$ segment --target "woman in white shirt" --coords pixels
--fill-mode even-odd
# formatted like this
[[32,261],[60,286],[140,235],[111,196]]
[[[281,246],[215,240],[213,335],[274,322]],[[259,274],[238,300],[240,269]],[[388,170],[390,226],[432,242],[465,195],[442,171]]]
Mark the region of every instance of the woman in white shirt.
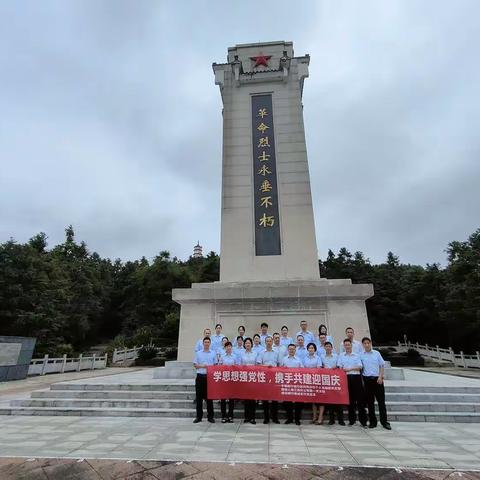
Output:
[[[307,354],[303,360],[303,366],[306,368],[322,368],[322,362],[321,358],[317,354],[317,349],[315,343],[309,343],[307,346]],[[313,415],[311,423],[313,424],[320,425],[323,423],[323,418],[325,406],[320,404],[312,403],[312,411]]]
[[[247,365],[251,366],[256,364],[257,353],[252,350],[253,342],[251,338],[247,337],[244,341],[244,345],[245,351],[241,353],[240,360],[240,365]],[[256,400],[244,400],[244,423],[256,424],[255,416],[256,414]]]

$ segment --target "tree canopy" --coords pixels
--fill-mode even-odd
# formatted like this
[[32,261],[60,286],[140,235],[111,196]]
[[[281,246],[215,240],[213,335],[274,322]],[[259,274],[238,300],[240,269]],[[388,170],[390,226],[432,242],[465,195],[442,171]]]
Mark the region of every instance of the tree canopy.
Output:
[[[65,231],[65,242],[48,249],[46,233],[38,233],[23,245],[12,239],[0,245],[0,335],[37,336],[36,355],[47,353],[56,355],[78,351],[121,335],[121,339],[152,337],[167,345],[175,343],[178,337],[179,305],[172,301],[171,292],[173,288],[189,287],[194,282],[211,282],[219,279],[219,256],[213,251],[203,258],[189,258],[186,262],[170,256],[169,251],[162,251],[152,260],[127,261],[104,259],[94,252],[90,252],[86,244],[76,240],[73,228],[69,226]],[[480,346],[480,228],[464,242],[453,241],[447,246],[448,264],[443,268],[438,264],[424,266],[405,264],[392,252],[388,252],[384,263],[374,265],[359,251],[352,253],[342,247],[336,254],[329,249],[326,260],[319,260],[320,276],[328,278],[351,278],[354,283],[374,283],[375,296],[366,302],[372,335],[377,344],[402,339],[404,334],[413,341],[452,347],[474,353]]]

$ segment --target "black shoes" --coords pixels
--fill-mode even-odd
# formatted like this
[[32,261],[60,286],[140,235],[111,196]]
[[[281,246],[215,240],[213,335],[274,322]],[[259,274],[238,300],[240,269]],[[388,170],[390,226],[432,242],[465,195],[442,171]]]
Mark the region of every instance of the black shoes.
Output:
[[272,422],[276,424],[280,424],[280,421],[277,419],[272,419]]
[[353,426],[356,422],[355,421],[353,422],[350,421],[348,425],[351,426]]
[[195,418],[193,422],[194,423],[200,423],[202,420],[203,419]]
[[301,426],[301,422],[297,420],[296,419],[295,424],[299,426],[300,424]]
[[293,420],[292,419],[288,419],[283,423],[286,424],[292,424],[293,422]]
[[227,418],[223,417],[221,421],[221,423],[227,423],[228,419],[227,421]]
[[387,422],[384,424],[382,424],[383,428],[388,429],[386,430],[390,430],[392,429],[390,424]]
[[338,424],[342,426],[345,426],[345,422],[342,420],[343,421],[339,421]]
[[332,419],[330,419],[328,423],[328,425],[334,425],[335,423],[336,422]]
[[215,422],[214,418],[209,418],[207,419],[209,423],[215,423]]
[[264,419],[263,422],[263,424],[269,424],[269,420],[268,419]]
[[377,424],[374,424],[370,423],[369,426],[370,429],[376,428],[377,426]]
[[250,422],[252,424],[256,424],[256,420],[255,419],[251,419]]
[[227,423],[235,423],[233,421],[233,417],[229,417],[227,420]]

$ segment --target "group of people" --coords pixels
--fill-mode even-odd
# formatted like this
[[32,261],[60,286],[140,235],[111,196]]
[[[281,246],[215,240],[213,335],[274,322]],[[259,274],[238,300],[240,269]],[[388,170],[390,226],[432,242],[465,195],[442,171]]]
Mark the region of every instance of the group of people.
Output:
[[[222,335],[222,324],[216,324],[214,336],[209,328],[204,329],[204,337],[198,340],[195,347],[194,366],[197,372],[196,381],[196,416],[194,423],[201,422],[203,417],[203,399],[207,404],[207,420],[214,424],[214,414],[213,401],[207,399],[207,366],[216,365],[253,365],[276,366],[291,368],[323,368],[330,369],[341,368],[346,372],[349,392],[348,419],[350,425],[354,425],[358,419],[362,426],[372,428],[377,427],[377,418],[375,412],[375,400],[378,402],[380,422],[384,428],[390,430],[385,403],[384,376],[384,361],[380,353],[372,348],[371,338],[364,337],[361,342],[355,339],[354,328],[348,327],[345,331],[346,336],[339,346],[339,354],[335,350],[332,337],[327,333],[327,327],[323,324],[319,326],[317,336],[309,331],[307,321],[301,320],[299,332],[292,339],[287,326],[283,326],[280,333],[268,334],[268,324],[264,322],[260,327],[260,332],[251,337],[246,336],[244,326],[238,326],[238,335],[233,344],[226,336]],[[312,423],[322,425],[325,413],[328,409],[329,425],[333,425],[337,416],[338,424],[345,425],[343,413],[343,405],[332,405],[312,404]],[[286,415],[286,424],[295,423],[300,426],[303,402],[283,402]],[[264,417],[263,423],[280,423],[278,417],[279,402],[262,400]],[[233,423],[234,399],[221,399],[222,423]],[[257,400],[244,400],[244,422],[255,424]]]

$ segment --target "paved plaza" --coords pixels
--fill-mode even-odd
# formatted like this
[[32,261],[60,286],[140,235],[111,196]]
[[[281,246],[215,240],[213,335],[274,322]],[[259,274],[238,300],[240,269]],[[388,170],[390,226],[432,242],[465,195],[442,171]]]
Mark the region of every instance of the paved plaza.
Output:
[[51,457],[101,459],[196,461],[245,462],[350,466],[418,467],[448,469],[480,469],[480,430],[476,424],[452,424],[394,423],[392,432],[381,429],[365,429],[359,426],[348,427],[303,425],[299,427],[290,425],[252,425],[239,422],[228,424],[202,422],[194,425],[190,419],[111,417],[42,417],[2,416],[0,420],[0,456]]

